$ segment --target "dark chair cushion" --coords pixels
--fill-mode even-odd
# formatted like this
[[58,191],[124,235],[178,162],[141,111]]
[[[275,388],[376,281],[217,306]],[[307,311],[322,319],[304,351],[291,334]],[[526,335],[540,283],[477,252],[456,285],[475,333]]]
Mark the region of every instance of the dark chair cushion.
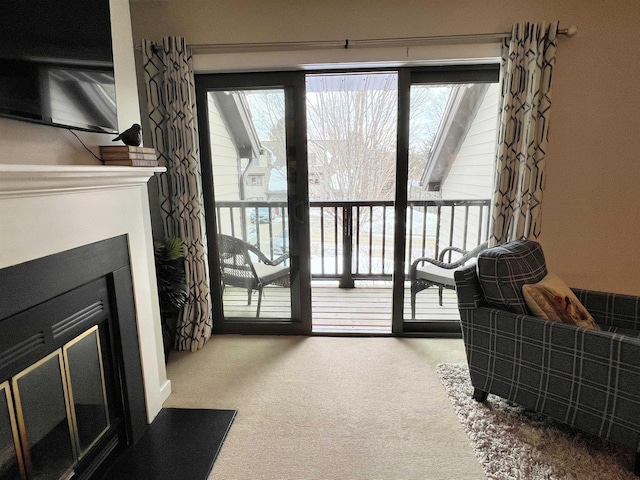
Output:
[[530,314],[522,293],[522,285],[540,282],[546,276],[547,272],[544,255],[541,247],[537,242],[529,240],[517,240],[485,250],[478,255],[477,264],[478,279],[486,300],[490,306],[520,314]]

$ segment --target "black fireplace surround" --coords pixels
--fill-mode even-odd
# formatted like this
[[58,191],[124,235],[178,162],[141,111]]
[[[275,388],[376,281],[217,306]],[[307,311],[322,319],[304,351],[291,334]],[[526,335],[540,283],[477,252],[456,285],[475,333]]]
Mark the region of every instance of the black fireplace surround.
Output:
[[15,377],[35,363],[69,344],[89,329],[97,327],[103,367],[104,387],[109,418],[108,427],[94,444],[69,466],[68,474],[73,474],[74,480],[98,478],[126,447],[134,443],[142,434],[147,425],[147,418],[127,235],[122,235],[10,267],[0,269],[0,384]]

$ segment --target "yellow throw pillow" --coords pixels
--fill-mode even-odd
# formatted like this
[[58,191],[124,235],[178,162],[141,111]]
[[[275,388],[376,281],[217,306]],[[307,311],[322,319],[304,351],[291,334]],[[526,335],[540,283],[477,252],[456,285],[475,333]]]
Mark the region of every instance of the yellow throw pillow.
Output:
[[534,315],[552,320],[574,325],[585,328],[600,329],[593,318],[571,290],[558,276],[552,273],[548,273],[541,281],[535,284],[523,285],[522,289],[524,298],[528,306]]

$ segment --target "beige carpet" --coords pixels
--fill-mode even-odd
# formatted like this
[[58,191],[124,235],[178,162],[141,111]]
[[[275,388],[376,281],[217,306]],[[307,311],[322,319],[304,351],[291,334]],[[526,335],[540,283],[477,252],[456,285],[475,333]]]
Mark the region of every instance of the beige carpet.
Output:
[[195,353],[172,352],[168,367],[173,393],[165,403],[165,407],[237,409],[238,413],[214,466],[210,479],[327,480],[379,480],[482,479],[486,478],[473,452],[467,435],[458,421],[436,372],[437,363],[465,361],[461,340],[435,339],[229,336],[213,337],[203,349]]
[[471,398],[473,389],[470,382],[468,369],[466,364],[444,364],[437,367],[452,404],[469,436],[489,480],[511,480],[515,479],[538,480],[637,480],[632,471],[634,455],[630,449],[605,442],[593,436],[580,433],[491,394],[486,403],[479,403]]

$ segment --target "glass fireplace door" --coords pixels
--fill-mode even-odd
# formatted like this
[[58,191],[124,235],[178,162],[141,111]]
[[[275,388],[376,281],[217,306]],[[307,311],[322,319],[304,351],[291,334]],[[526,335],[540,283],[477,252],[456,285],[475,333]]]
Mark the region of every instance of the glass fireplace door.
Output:
[[103,368],[101,360],[101,353],[97,327],[96,326],[67,344],[63,347],[72,417],[78,457],[81,458],[99,439],[109,429],[109,421]]
[[63,377],[62,353],[59,349],[17,375],[12,382],[27,478],[50,479],[64,478],[75,462],[74,444],[71,434],[70,414]]
[[110,428],[98,325],[87,331],[17,374],[11,380],[0,384],[0,480],[29,479],[48,480],[73,478],[75,465]]

